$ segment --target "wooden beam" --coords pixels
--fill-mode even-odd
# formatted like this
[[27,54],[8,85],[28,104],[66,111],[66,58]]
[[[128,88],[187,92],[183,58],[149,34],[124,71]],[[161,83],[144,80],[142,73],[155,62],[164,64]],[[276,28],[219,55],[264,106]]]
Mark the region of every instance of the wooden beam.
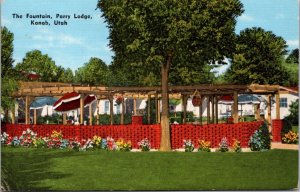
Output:
[[158,95],[159,94],[155,93],[155,104],[156,118],[156,123],[158,123]]
[[276,92],[276,119],[280,119],[280,96],[279,92]]
[[96,124],[99,125],[100,123],[100,99],[98,99],[97,102],[97,107],[96,105],[97,111],[97,119]]
[[235,90],[233,97],[233,111],[232,109],[233,113],[232,115],[233,119],[233,123],[238,123],[238,94]]
[[84,124],[84,99],[85,95],[84,94],[80,94],[80,123],[81,125]]

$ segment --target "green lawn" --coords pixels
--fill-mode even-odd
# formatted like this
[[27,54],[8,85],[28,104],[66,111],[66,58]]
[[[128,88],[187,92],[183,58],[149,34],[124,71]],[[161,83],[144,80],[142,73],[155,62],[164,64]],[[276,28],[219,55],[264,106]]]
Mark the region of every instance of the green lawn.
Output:
[[236,153],[206,153],[156,152],[117,152],[101,151],[75,152],[62,150],[40,149],[14,148],[3,147],[1,152],[2,156],[2,179],[5,179],[11,189],[22,190],[26,190],[30,189],[37,190],[210,190],[214,189],[219,190],[280,189],[289,189],[297,187],[298,175],[298,151],[284,150],[272,150],[264,152]]

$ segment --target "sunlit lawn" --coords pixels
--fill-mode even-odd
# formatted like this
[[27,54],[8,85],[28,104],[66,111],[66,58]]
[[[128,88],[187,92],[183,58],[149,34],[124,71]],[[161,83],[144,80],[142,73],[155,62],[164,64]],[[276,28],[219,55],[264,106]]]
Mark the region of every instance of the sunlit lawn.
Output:
[[147,152],[122,152],[94,151],[80,152],[60,150],[16,148],[3,147],[2,150],[2,179],[5,179],[11,189],[22,190],[134,190],[220,190],[279,189],[289,189],[297,187],[298,175],[298,151],[284,150],[274,150],[262,152],[224,153],[219,152],[215,153]]

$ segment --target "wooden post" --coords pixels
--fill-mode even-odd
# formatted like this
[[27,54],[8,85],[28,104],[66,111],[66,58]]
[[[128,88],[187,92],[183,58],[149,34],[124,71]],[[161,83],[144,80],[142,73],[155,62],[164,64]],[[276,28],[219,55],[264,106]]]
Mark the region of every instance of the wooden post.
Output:
[[84,122],[84,96],[85,98],[84,94],[80,94],[80,124],[83,124]]
[[207,124],[210,124],[210,96],[207,96]]
[[100,98],[98,102],[97,100],[97,120],[96,124],[99,125],[100,123]]
[[31,100],[30,96],[26,96],[25,99],[25,124],[30,124],[30,100]]
[[92,104],[93,103],[89,104],[89,125],[92,125],[93,123],[92,124],[93,120],[92,108]]
[[186,112],[187,106],[187,102],[188,96],[186,95],[182,95],[182,106],[183,110],[182,119],[182,123],[185,124],[186,122],[186,117],[187,113]]
[[111,96],[109,96],[110,108],[110,124],[113,125],[113,97]]
[[67,113],[65,113],[67,112],[63,113],[63,125],[66,125],[67,123]]
[[38,124],[37,123],[37,109],[34,109],[34,125]]
[[159,98],[157,102],[158,110],[158,123],[162,122],[161,121],[161,117],[160,108],[160,100]]
[[233,113],[232,115],[233,119],[233,123],[238,123],[238,95],[237,91],[234,91],[233,100],[233,111],[232,109]]
[[276,119],[280,119],[280,96],[279,92],[276,92]]
[[267,97],[267,120],[269,128],[270,133],[271,131],[271,96],[270,93]]
[[156,122],[158,125],[159,120],[158,122],[158,95],[156,92],[155,97],[155,104],[156,118]]
[[12,109],[11,116],[12,120],[12,124],[15,124],[15,103]]
[[136,97],[134,97],[133,100],[133,109],[134,107],[133,111],[134,109],[134,115],[136,115]]
[[151,116],[150,112],[151,113],[150,109],[151,101],[151,96],[152,95],[148,94],[148,99],[147,106],[148,104],[147,109],[147,113],[148,119],[147,117],[148,123],[149,125],[151,123],[151,119],[150,114]]
[[213,95],[211,96],[212,110],[212,122],[214,125],[215,121],[215,96]]
[[124,124],[124,120],[125,106],[125,99],[123,96],[123,99],[121,103],[121,113],[120,124],[124,125],[122,124]]
[[215,119],[216,117],[215,123],[218,124],[218,97],[215,97]]
[[260,120],[260,104],[255,104],[254,107],[255,118],[256,120]]
[[201,126],[202,124],[202,118],[203,114],[201,113],[203,113],[202,104],[204,99],[203,98],[202,96],[201,98],[201,102],[199,106],[199,121]]

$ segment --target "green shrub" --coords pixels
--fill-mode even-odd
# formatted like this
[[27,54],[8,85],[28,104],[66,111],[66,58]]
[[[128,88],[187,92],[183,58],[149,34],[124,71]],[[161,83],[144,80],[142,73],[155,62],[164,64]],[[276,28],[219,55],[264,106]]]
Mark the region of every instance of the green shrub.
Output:
[[249,144],[251,150],[253,151],[257,151],[266,150],[270,149],[271,143],[270,135],[266,121],[263,125],[261,125],[259,129],[255,131],[253,135],[250,137]]

